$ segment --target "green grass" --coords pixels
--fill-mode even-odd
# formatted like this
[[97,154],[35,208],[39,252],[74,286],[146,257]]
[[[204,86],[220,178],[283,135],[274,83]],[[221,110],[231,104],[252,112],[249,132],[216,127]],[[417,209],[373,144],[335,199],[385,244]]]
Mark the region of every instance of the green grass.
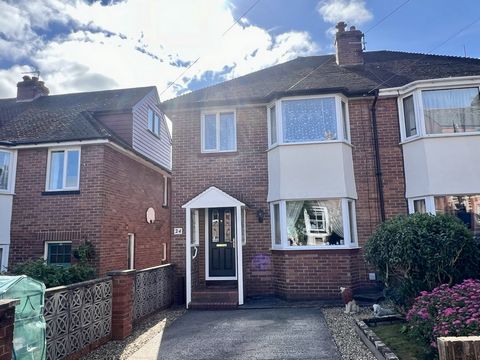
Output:
[[425,360],[434,358],[430,351],[430,349],[426,347],[421,343],[401,331],[403,324],[399,323],[392,324],[379,324],[375,327],[370,327],[380,339],[398,356],[400,360]]

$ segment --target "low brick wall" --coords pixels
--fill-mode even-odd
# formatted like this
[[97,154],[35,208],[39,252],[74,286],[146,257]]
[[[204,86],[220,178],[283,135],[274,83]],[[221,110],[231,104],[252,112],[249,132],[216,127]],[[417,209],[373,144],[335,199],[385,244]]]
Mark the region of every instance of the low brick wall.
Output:
[[89,352],[95,348],[110,340],[112,325],[112,280],[108,277],[70,285],[46,289],[44,314],[46,322],[47,359],[55,360],[66,359],[76,359]]
[[12,359],[13,341],[13,337],[15,314],[15,306],[19,304],[18,300],[7,299],[3,300],[0,300],[0,360],[8,360]]
[[173,302],[174,274],[173,265],[169,264],[159,266],[136,271],[134,283],[133,321],[137,321],[158,310],[169,307]]

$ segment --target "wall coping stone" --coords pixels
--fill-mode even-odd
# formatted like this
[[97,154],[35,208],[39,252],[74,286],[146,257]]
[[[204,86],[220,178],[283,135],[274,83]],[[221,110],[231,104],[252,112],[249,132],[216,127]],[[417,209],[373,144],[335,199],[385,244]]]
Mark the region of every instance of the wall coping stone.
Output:
[[126,276],[134,274],[137,271],[134,269],[130,269],[132,270],[114,270],[107,273],[108,276]]
[[0,310],[6,310],[14,307],[20,303],[20,300],[18,299],[0,299]]
[[60,291],[73,289],[90,285],[110,280],[110,277],[101,277],[103,278],[98,278],[68,285],[60,286],[49,288],[46,289],[45,295],[49,295],[51,293]]
[[173,267],[173,265],[169,263],[170,264],[164,264],[157,266],[152,267],[138,270],[135,270],[137,274],[138,273],[151,271],[162,268]]

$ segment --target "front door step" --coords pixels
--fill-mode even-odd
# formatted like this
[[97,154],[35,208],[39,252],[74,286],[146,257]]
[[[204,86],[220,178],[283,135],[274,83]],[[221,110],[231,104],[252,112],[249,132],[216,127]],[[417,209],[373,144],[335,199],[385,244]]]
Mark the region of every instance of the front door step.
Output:
[[192,290],[192,300],[189,307],[193,309],[206,309],[210,310],[223,309],[233,309],[237,308],[238,304],[238,289],[215,287],[208,287],[204,288]]

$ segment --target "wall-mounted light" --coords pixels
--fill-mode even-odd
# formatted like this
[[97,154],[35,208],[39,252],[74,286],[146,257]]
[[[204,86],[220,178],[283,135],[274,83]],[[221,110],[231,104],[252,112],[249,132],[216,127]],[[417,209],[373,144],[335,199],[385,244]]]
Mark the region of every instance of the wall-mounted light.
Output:
[[265,214],[263,210],[263,209],[259,208],[261,209],[258,209],[256,213],[257,217],[259,223],[263,223]]

